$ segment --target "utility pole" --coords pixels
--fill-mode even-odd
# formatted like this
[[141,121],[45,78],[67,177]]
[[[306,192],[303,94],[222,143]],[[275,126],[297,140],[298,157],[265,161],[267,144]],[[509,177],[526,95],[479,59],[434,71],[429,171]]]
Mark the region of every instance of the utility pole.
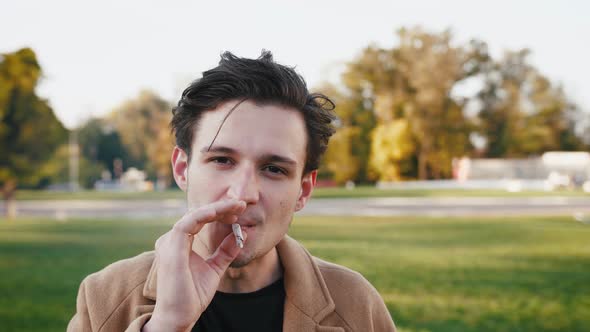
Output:
[[77,139],[77,130],[70,130],[69,141],[69,187],[70,191],[79,191],[79,147]]

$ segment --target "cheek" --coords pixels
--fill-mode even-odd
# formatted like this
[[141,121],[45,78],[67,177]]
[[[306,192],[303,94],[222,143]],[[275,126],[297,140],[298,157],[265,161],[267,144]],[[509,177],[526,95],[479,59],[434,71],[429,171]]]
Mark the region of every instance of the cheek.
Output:
[[288,211],[293,209],[296,203],[296,200],[290,200],[284,199],[286,200],[281,200],[279,203],[279,207],[282,213],[283,212]]
[[289,182],[285,182],[278,185],[275,183],[271,182],[262,186],[262,192],[266,199],[270,201],[273,206],[277,207],[282,212],[289,209],[294,207],[297,200],[299,196],[299,185]]
[[218,200],[223,194],[223,183],[210,174],[199,170],[197,170],[189,173],[187,191],[187,200],[190,207],[198,207]]
[[286,218],[290,220],[292,216],[295,211],[296,199],[284,199],[279,202],[278,207],[279,205],[279,213],[281,218]]
[[272,183],[272,185],[266,186],[262,189],[262,193],[260,202],[267,214],[267,219],[271,220],[275,223],[280,224],[284,224],[289,222],[294,212],[297,201],[298,189],[291,184],[278,186],[276,183]]

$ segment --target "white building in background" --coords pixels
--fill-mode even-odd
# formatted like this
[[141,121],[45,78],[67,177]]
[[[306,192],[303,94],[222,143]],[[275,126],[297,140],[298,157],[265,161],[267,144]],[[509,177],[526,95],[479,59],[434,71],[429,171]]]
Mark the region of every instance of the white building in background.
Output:
[[99,191],[130,191],[134,192],[153,191],[153,183],[150,181],[146,181],[147,176],[145,172],[133,167],[130,167],[122,174],[120,180],[110,180],[110,172],[108,178],[103,175],[103,179],[95,182],[95,189]]
[[149,181],[146,181],[147,176],[145,172],[133,167],[131,167],[126,170],[121,177],[120,181],[123,188],[123,190],[134,191],[153,191],[153,183]]
[[453,172],[455,179],[461,182],[472,181],[483,181],[503,180],[509,183],[507,189],[516,191],[532,187],[539,189],[540,184],[546,190],[553,190],[559,188],[583,187],[585,191],[590,191],[590,152],[546,152],[541,157],[524,159],[474,159],[464,158],[453,160]]

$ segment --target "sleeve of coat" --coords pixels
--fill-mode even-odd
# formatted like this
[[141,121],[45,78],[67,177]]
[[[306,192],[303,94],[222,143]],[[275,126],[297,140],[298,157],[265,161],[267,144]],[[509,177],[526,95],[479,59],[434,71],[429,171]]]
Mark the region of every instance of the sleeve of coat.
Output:
[[[81,284],[79,288],[76,304],[76,312],[70,321],[67,327],[67,332],[98,332],[101,326],[93,326],[93,323],[89,314],[87,295],[87,280],[84,280]],[[147,313],[135,318],[125,330],[125,332],[140,332],[143,327],[151,317],[151,313]]]
[[374,291],[373,298],[372,312],[373,328],[374,331],[381,331],[396,332],[396,328],[392,318],[383,300],[377,291],[373,288]]
[[93,331],[91,325],[86,299],[86,285],[84,280],[80,285],[77,297],[76,306],[76,313],[70,321],[67,327],[67,332],[89,332]]

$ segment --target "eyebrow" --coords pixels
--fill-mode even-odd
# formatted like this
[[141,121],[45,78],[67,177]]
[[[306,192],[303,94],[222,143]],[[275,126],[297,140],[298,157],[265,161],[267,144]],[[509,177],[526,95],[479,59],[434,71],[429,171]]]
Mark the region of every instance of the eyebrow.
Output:
[[222,153],[233,154],[237,152],[237,151],[233,149],[228,147],[218,146],[214,147],[206,146],[201,149],[200,152],[204,154],[207,153],[213,152]]
[[[296,161],[290,158],[283,156],[275,154],[265,154],[260,157],[265,161],[274,162],[288,164],[293,166],[298,165]],[[237,150],[233,149],[229,147],[221,146],[215,146],[211,147],[207,146],[201,149],[200,152],[204,154],[211,153],[238,154]]]

